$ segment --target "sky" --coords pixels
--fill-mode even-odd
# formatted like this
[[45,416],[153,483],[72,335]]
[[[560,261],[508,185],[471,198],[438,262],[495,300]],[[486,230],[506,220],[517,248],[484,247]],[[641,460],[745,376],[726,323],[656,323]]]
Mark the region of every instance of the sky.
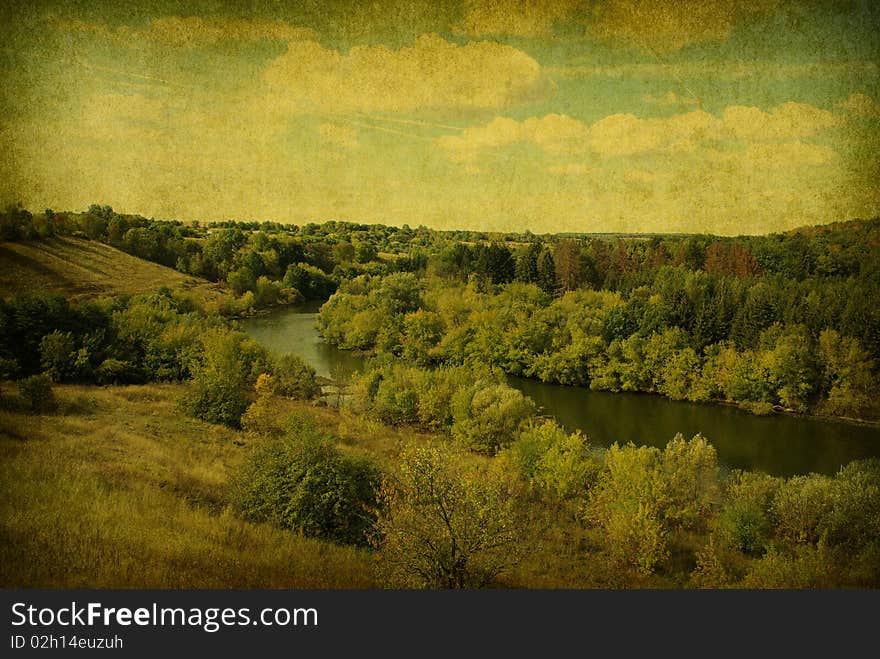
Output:
[[346,1],[72,0],[50,2],[3,0],[0,5],[0,199],[32,209],[84,210],[93,202],[148,217],[187,220],[267,220],[299,224],[329,220],[491,231],[574,232],[676,232],[732,235],[762,233],[880,215],[880,4],[872,0],[536,0]]

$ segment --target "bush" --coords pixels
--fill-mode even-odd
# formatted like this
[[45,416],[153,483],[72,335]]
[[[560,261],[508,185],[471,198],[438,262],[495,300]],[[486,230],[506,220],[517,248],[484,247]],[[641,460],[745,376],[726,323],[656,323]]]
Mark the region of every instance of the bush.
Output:
[[516,441],[499,456],[512,465],[516,473],[531,484],[550,491],[559,498],[573,498],[585,495],[598,476],[599,466],[592,457],[588,439],[578,431],[569,435],[553,421],[548,420],[538,424],[530,424],[520,435]]
[[727,504],[719,515],[716,521],[718,536],[724,546],[754,556],[761,555],[766,550],[771,531],[770,524],[763,512],[754,503],[743,500],[735,500]]
[[383,507],[379,514],[373,542],[379,551],[378,566],[382,577],[390,586],[410,588],[478,588],[490,585],[498,575],[520,559],[526,546],[525,536],[526,530],[516,495],[498,473],[464,465],[453,456],[437,449],[418,448],[403,454],[397,479],[386,482],[383,488]]
[[95,371],[96,378],[100,384],[116,384],[121,381],[125,380],[126,373],[129,369],[129,362],[113,358],[104,359]]
[[203,339],[203,362],[193,368],[194,376],[191,386],[180,402],[182,409],[191,416],[213,423],[218,423],[235,428],[240,428],[240,418],[250,403],[248,391],[254,385],[258,375],[270,368],[268,354],[265,349],[242,333],[220,330],[206,333]]
[[817,544],[828,530],[835,504],[836,492],[835,482],[826,476],[815,474],[804,476],[797,476],[790,479],[779,490],[772,505],[772,514],[776,523],[776,532],[779,537],[793,543],[810,544]]
[[240,421],[242,429],[253,434],[268,436],[280,436],[284,434],[284,430],[281,425],[276,403],[273,397],[273,390],[277,385],[274,377],[264,373],[258,377],[254,388],[258,399],[250,405],[242,415]]
[[452,428],[453,435],[472,451],[493,455],[498,449],[511,443],[523,422],[532,416],[535,411],[534,403],[520,392],[504,384],[482,383],[469,388],[463,388],[456,393],[453,399],[453,410],[454,422]]
[[783,482],[782,479],[758,472],[736,471],[729,475],[725,484],[726,490],[724,504],[715,522],[717,536],[723,546],[750,555],[762,555],[767,548],[773,535],[770,512],[773,501]]
[[340,452],[329,439],[317,435],[312,429],[301,428],[299,432],[290,432],[282,438],[266,441],[255,451],[233,482],[231,499],[234,509],[242,518],[255,522],[269,522],[282,528],[315,537],[348,544],[366,545],[368,534],[374,523],[381,474],[369,460],[347,456]]
[[72,333],[55,330],[42,338],[40,342],[40,362],[43,370],[53,380],[58,382],[72,378],[76,371],[74,354],[76,350],[75,343]]
[[46,374],[34,375],[19,381],[18,386],[20,395],[31,412],[38,413],[48,411],[54,408],[55,404],[55,400],[52,388],[52,379]]
[[678,435],[661,451],[654,447],[613,444],[607,452],[604,467],[584,509],[584,519],[600,528],[607,553],[614,563],[635,568],[645,575],[651,574],[670,554],[668,542],[672,533],[684,529],[693,529],[704,525],[718,495],[718,469],[714,448],[699,434],[687,441]]
[[662,453],[654,447],[628,445],[624,447],[614,444],[607,451],[604,467],[583,511],[585,520],[601,529],[603,543],[609,559],[618,567],[633,567],[643,574],[651,574],[669,555],[667,540],[668,531],[664,524],[664,513],[669,501],[668,486],[662,474]]
[[203,371],[196,376],[180,402],[181,408],[190,416],[212,423],[220,424],[233,428],[240,428],[242,415],[248,407],[249,401],[239,383],[233,379],[228,379],[215,373]]
[[760,416],[767,416],[773,414],[774,409],[772,404],[767,402],[751,401],[746,400],[739,403],[739,406],[743,409],[753,414]]
[[320,388],[316,381],[316,373],[314,369],[300,358],[291,354],[285,354],[275,360],[272,365],[273,384],[272,391],[279,395],[305,400],[312,398],[319,393]]

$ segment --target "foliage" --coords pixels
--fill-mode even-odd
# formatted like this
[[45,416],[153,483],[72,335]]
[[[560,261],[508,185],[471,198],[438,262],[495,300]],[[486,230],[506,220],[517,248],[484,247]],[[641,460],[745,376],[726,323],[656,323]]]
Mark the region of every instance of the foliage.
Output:
[[241,333],[217,330],[204,335],[202,361],[193,367],[194,375],[191,385],[180,401],[181,407],[189,416],[235,428],[241,427],[241,417],[249,405],[248,390],[255,382],[258,375],[269,369],[269,357],[265,350]]
[[622,447],[616,444],[609,448],[597,483],[590,493],[583,512],[585,520],[601,529],[605,550],[614,563],[635,568],[643,574],[651,574],[669,555],[669,538],[677,529],[700,529],[706,526],[719,496],[718,467],[714,448],[699,434],[686,442],[679,434],[662,451],[652,447],[629,445]]
[[588,439],[578,431],[568,434],[552,420],[540,422],[530,422],[513,443],[499,454],[499,461],[510,463],[512,470],[532,485],[543,489],[562,499],[569,499],[583,496],[595,482],[599,471],[599,465],[593,456]]
[[24,401],[27,409],[34,413],[39,413],[49,411],[55,407],[55,399],[52,388],[52,380],[48,375],[43,374],[26,377],[18,382],[19,394]]
[[316,374],[314,369],[297,356],[292,354],[285,354],[273,359],[271,367],[272,381],[271,390],[276,394],[293,398],[306,400],[315,396],[320,390],[316,380]]
[[452,400],[453,423],[451,429],[452,435],[468,448],[477,452],[493,455],[501,448],[512,442],[522,423],[535,413],[535,404],[519,391],[505,384],[478,382],[470,387],[462,387],[457,391]]
[[379,569],[387,584],[398,587],[435,588],[477,588],[489,585],[521,556],[525,539],[516,506],[516,501],[503,477],[475,467],[466,467],[451,455],[438,449],[418,448],[403,454],[397,477],[385,481],[382,492],[384,507],[378,514],[374,544],[379,551]]
[[771,514],[771,507],[782,481],[763,473],[735,471],[726,478],[724,502],[714,523],[716,536],[721,545],[751,556],[759,556],[767,549],[773,536],[773,522]]
[[235,511],[245,519],[258,522],[269,522],[281,528],[297,532],[309,537],[322,538],[346,544],[366,544],[368,533],[374,523],[380,477],[378,469],[368,460],[349,456],[339,451],[330,439],[307,431],[265,441],[255,451],[236,478],[231,497]]

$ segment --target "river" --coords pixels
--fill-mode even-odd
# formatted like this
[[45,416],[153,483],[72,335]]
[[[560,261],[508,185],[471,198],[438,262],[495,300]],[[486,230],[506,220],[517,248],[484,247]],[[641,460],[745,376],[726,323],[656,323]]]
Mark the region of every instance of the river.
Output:
[[[792,415],[758,417],[731,406],[680,402],[649,394],[595,392],[585,388],[548,384],[538,381],[511,377],[508,382],[536,401],[543,413],[553,417],[570,431],[580,429],[596,445],[607,446],[616,441],[663,447],[679,431],[688,439],[699,431],[716,447],[720,461],[727,467],[760,470],[771,474],[788,476],[813,472],[832,474],[849,461],[869,457],[880,457],[880,428]],[[364,357],[332,347],[322,340],[316,329],[318,303],[311,303],[240,321],[242,329],[266,347],[278,353],[290,352],[300,356],[314,367],[319,375],[330,377],[353,372],[364,365]]]

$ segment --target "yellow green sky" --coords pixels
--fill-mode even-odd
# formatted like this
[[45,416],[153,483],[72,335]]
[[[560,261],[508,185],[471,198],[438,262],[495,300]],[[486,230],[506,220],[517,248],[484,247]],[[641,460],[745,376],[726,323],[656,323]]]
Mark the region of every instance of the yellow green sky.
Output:
[[338,220],[504,231],[760,233],[880,214],[880,165],[880,4],[872,0],[679,0],[408,1],[320,2],[169,0],[22,2],[6,0],[0,9],[0,150],[0,201],[20,201],[30,209],[82,210],[95,203],[162,219],[312,221]]

